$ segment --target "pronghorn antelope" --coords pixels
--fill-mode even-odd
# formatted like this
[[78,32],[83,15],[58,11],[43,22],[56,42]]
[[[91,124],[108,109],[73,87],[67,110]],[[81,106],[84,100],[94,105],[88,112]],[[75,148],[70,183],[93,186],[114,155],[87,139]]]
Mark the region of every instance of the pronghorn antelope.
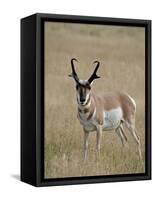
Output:
[[114,130],[120,138],[123,146],[125,141],[123,140],[128,141],[124,132],[123,125],[127,128],[133,137],[135,141],[138,146],[139,155],[141,159],[141,153],[140,140],[136,133],[135,124],[136,104],[134,100],[128,95],[124,93],[118,92],[112,93],[108,93],[97,95],[91,91],[91,87],[94,80],[100,78],[96,73],[99,67],[100,63],[98,60],[93,63],[96,64],[95,70],[88,80],[80,80],[75,70],[74,61],[77,61],[74,57],[71,61],[72,72],[69,76],[75,80],[76,86],[76,92],[78,107],[78,118],[80,122],[83,127],[84,133],[84,160],[87,156],[88,146],[88,141],[89,133],[93,131],[97,131],[97,138],[96,147],[99,154],[100,152],[100,144],[102,131]]

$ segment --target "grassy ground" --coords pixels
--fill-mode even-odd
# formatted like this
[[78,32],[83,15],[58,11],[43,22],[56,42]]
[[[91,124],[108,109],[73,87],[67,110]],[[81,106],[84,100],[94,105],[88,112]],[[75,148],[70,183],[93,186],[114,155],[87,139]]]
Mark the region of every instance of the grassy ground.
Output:
[[77,71],[81,79],[85,79],[89,77],[94,68],[92,64],[94,60],[99,60],[101,63],[98,73],[102,78],[94,82],[93,90],[97,92],[118,91],[124,91],[131,95],[135,100],[137,104],[136,127],[141,139],[143,160],[144,162],[145,146],[145,102],[144,98],[145,94],[145,74],[144,65],[145,61],[144,38],[144,28],[106,26],[54,23],[47,22],[45,26],[45,176],[46,178],[101,175],[132,173],[140,173],[145,171],[144,165],[139,160],[136,146],[130,134],[126,131],[128,139],[128,144],[123,148],[117,135],[113,132],[103,132],[101,147],[101,152],[100,159],[96,158],[95,144],[96,136],[95,132],[91,132],[89,144],[89,152],[87,161],[83,163],[83,133],[82,128],[77,118],[77,109],[74,82],[68,75],[71,71],[70,61],[73,56],[80,61],[76,65]]

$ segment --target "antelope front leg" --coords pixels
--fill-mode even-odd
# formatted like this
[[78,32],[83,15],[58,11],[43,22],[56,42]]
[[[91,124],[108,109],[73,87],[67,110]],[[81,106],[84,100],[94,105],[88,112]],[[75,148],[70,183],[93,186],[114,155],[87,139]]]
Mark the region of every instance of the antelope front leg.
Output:
[[100,156],[100,147],[102,132],[102,125],[99,125],[97,128],[97,138],[96,147],[98,154],[99,158]]
[[86,160],[88,152],[88,144],[89,132],[84,129],[84,160]]

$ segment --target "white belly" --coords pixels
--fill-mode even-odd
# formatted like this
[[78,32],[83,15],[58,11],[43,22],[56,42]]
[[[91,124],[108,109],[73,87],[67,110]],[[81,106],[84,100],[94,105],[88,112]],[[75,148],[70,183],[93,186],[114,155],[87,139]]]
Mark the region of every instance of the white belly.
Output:
[[[115,129],[119,126],[122,119],[123,117],[122,110],[120,107],[118,108],[107,111],[104,111],[103,114],[103,131],[106,131]],[[97,129],[96,130],[97,124],[97,122],[95,118],[96,114],[96,112],[94,112],[93,117],[88,121],[83,119],[83,120],[80,119],[81,124],[84,126],[85,130],[92,132],[90,131],[96,131]]]
[[103,130],[109,130],[116,129],[119,125],[123,116],[122,111],[122,110],[120,107],[118,108],[107,111],[104,111],[103,114],[103,123],[104,121],[103,126]]

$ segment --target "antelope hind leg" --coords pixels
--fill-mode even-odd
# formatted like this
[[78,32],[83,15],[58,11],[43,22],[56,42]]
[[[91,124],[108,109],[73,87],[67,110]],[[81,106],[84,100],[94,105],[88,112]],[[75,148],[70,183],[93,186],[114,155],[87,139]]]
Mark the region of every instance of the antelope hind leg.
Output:
[[139,137],[136,133],[136,131],[134,125],[127,123],[126,122],[126,126],[133,137],[133,138],[136,143],[138,147],[139,156],[142,161],[141,145],[140,138]]
[[122,124],[121,123],[120,128],[121,132],[126,142],[127,142],[127,138],[124,131]]
[[120,127],[118,127],[115,131],[119,137],[121,141],[123,148],[125,144],[124,143],[124,137],[121,131]]

